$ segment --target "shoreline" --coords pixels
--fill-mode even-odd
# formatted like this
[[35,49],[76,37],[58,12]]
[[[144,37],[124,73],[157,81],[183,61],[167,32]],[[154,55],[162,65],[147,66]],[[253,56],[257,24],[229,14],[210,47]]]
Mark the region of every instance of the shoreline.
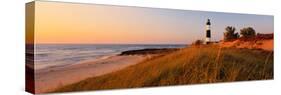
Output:
[[120,70],[132,65],[139,63],[144,60],[153,57],[151,56],[172,52],[179,49],[172,48],[170,49],[163,48],[159,48],[161,49],[146,49],[134,50],[124,51],[119,54],[105,58],[101,58],[97,60],[90,60],[82,61],[76,64],[72,64],[63,66],[58,66],[50,67],[42,69],[35,70],[35,85],[36,87],[35,92],[38,93],[43,93],[51,91],[59,87],[78,82],[91,77],[94,77],[106,74]]
[[35,70],[35,88],[36,86],[35,92],[38,93],[42,93],[47,92],[53,90],[58,87],[73,83],[78,82],[87,78],[92,77],[98,76],[113,72],[138,63],[146,59],[146,56],[136,55],[132,56],[116,56],[105,59],[104,59],[93,61],[86,62],[72,65],[60,67],[56,67],[45,69],[39,70]]

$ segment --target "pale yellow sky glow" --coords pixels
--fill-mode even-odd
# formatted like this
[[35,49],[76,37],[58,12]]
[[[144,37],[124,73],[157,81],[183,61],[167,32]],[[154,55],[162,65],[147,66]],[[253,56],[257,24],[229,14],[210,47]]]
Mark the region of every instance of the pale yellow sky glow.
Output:
[[[35,43],[96,43],[100,44],[107,43],[127,43],[131,44],[148,43],[172,43],[175,41],[181,41],[185,36],[172,36],[171,32],[164,32],[167,31],[172,31],[161,27],[166,25],[163,21],[152,21],[158,23],[150,23],[151,21],[147,21],[145,12],[139,12],[142,10],[135,12],[135,8],[119,7],[114,7],[99,5],[76,4],[68,3],[41,2],[38,2],[34,5],[36,5],[35,39]],[[155,18],[156,20],[157,16],[151,15],[150,18]]]

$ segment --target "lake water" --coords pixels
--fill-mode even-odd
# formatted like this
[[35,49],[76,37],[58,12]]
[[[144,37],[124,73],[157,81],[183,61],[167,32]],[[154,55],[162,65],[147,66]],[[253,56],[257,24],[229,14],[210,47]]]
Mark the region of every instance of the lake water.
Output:
[[82,61],[93,60],[101,59],[105,58],[119,54],[124,51],[151,48],[181,48],[187,46],[185,45],[150,45],[152,44],[147,45],[143,44],[144,45],[137,44],[139,45],[125,44],[120,45],[114,44],[36,44],[35,46],[34,57],[35,55],[34,61],[35,65],[35,69],[39,69],[52,66],[59,66],[73,64],[78,63]]

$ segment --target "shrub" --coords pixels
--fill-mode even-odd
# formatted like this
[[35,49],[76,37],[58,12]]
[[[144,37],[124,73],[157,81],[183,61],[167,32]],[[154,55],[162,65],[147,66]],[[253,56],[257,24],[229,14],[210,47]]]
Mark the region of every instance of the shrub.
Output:
[[273,39],[274,35],[273,33],[265,34],[257,33],[256,38],[259,39]]
[[233,40],[239,38],[239,34],[237,33],[235,33],[235,29],[236,31],[235,27],[229,26],[228,26],[225,28],[226,32],[224,32],[224,41],[228,41]]
[[241,33],[242,37],[247,38],[252,38],[256,36],[256,34],[255,30],[251,27],[246,27],[248,28],[244,28],[240,30],[240,35]]
[[202,45],[203,43],[203,41],[201,40],[197,40],[192,44],[197,45]]

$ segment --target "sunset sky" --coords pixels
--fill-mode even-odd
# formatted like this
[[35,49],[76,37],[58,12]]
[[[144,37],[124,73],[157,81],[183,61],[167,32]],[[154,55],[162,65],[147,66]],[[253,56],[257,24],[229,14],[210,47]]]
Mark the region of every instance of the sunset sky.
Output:
[[239,30],[244,27],[252,27],[259,33],[273,33],[273,16],[258,15],[240,14],[210,12],[195,11],[166,9],[148,8],[132,7],[110,6],[106,5],[84,4],[49,2],[44,2],[40,1],[35,3],[35,43],[54,43],[58,44],[62,43],[85,44],[189,44],[195,40],[200,39],[204,39],[205,35],[205,25],[208,18],[211,19],[212,40],[221,40],[226,26],[234,26],[238,30],[235,32],[240,32]]

